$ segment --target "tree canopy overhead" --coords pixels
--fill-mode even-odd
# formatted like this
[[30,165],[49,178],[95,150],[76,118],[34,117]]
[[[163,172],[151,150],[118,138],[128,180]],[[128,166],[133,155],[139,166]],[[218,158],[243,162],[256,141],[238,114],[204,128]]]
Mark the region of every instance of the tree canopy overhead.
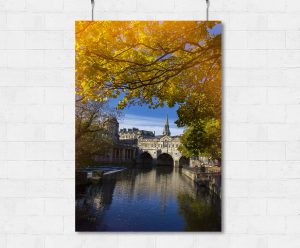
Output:
[[183,154],[189,156],[203,154],[209,155],[220,160],[221,154],[221,34],[213,32],[214,27],[221,23],[217,21],[202,22],[196,21],[99,21],[95,22],[79,21],[76,24],[76,93],[81,96],[83,102],[94,101],[102,102],[110,98],[119,98],[118,107],[121,109],[133,104],[141,105],[145,104],[152,109],[166,104],[170,107],[177,103],[179,107],[177,111],[178,117],[176,125],[187,128],[181,139],[182,145],[180,149]]
[[202,84],[212,81],[220,69],[221,54],[220,35],[214,35],[208,31],[220,22],[174,21],[109,21],[85,22],[76,22],[76,85],[78,94],[83,95],[85,99],[101,100],[112,97],[116,97],[122,93],[123,98],[119,103],[120,108],[125,107],[127,103],[147,104],[151,107],[162,106],[164,101],[171,107],[176,102],[184,102],[194,90],[199,91]]

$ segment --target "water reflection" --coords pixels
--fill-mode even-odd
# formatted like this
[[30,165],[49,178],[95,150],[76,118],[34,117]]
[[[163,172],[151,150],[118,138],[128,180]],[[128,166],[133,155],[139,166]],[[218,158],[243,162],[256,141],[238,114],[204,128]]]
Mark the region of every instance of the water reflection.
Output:
[[196,198],[191,197],[189,194],[181,193],[177,196],[180,209],[180,213],[184,216],[186,223],[185,231],[193,231],[197,230],[202,231],[220,231],[221,227],[220,216],[216,212],[218,203],[216,201],[216,205],[212,205],[210,199],[209,201],[204,199],[200,201]]
[[76,188],[76,231],[220,231],[221,227],[220,205],[218,200],[213,198],[204,190],[195,186],[195,184],[188,178],[180,174],[179,170],[172,167],[156,167],[158,168],[138,169],[129,169],[118,174],[109,176],[103,180],[101,184],[87,186],[80,188]]

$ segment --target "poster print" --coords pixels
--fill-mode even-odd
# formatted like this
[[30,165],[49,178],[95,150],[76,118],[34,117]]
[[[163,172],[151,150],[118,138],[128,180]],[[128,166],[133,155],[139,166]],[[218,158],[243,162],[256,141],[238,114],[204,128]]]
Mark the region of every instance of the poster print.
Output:
[[221,36],[221,22],[215,21],[76,21],[76,28],[76,174],[76,231],[214,231],[221,231]]

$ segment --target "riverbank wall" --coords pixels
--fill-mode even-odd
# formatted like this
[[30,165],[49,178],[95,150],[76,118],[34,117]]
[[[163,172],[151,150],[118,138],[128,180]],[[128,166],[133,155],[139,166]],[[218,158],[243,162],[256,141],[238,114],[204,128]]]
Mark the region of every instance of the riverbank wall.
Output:
[[197,175],[194,171],[184,168],[182,168],[182,174],[183,174],[188,177],[194,181],[196,181],[197,177]]
[[221,199],[221,176],[220,172],[200,172],[193,168],[182,168],[182,174],[188,177],[200,186],[207,188],[210,192],[220,197]]
[[103,179],[106,177],[109,177],[114,174],[121,172],[127,168],[125,167],[118,167],[114,166],[108,167],[109,166],[103,167],[95,167],[94,168],[88,167],[84,169],[78,170],[76,172],[76,186],[79,185],[84,185],[92,183],[98,183]]

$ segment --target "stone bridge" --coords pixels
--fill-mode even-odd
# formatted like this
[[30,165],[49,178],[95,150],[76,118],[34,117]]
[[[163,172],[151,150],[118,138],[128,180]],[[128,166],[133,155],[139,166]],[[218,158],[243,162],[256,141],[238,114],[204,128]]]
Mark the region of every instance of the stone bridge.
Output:
[[161,165],[171,165],[177,167],[188,166],[190,162],[189,159],[183,156],[178,149],[180,142],[179,137],[175,136],[158,136],[150,138],[143,138],[138,140],[138,149],[137,156],[136,160],[138,164]]

